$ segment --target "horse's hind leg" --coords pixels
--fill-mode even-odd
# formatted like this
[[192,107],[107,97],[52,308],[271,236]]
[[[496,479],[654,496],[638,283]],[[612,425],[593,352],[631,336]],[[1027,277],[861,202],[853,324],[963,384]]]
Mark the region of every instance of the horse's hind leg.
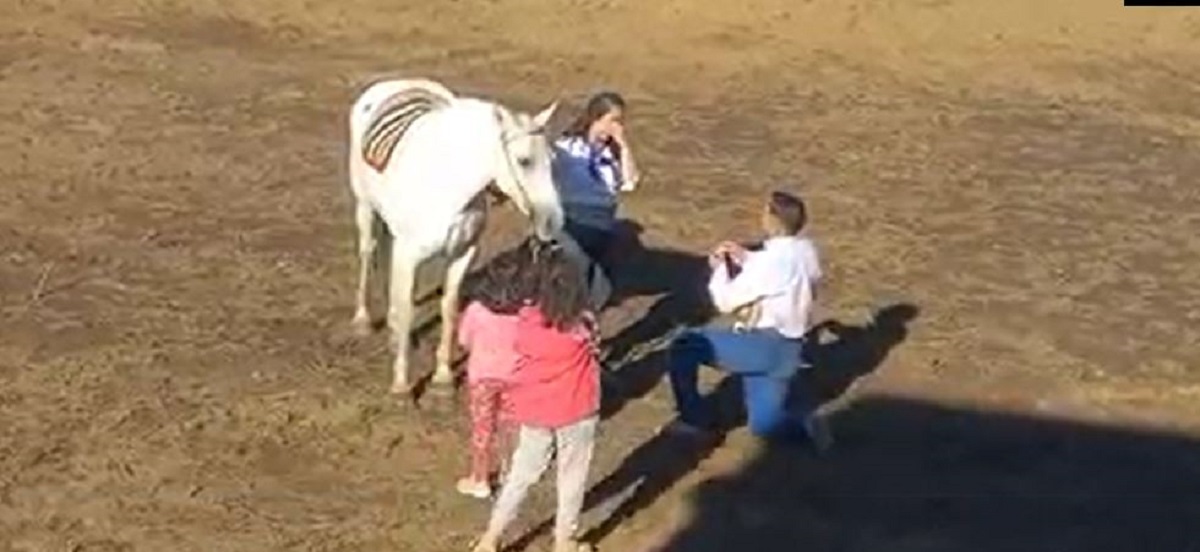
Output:
[[448,263],[445,284],[441,301],[441,334],[436,356],[437,365],[431,382],[440,387],[447,387],[453,384],[454,376],[451,369],[462,285],[468,270],[478,250],[476,244],[465,248],[461,254]]
[[355,215],[358,237],[359,277],[356,299],[356,307],[354,316],[352,320],[352,326],[355,332],[360,335],[368,335],[372,330],[373,322],[368,304],[369,298],[369,285],[372,268],[376,261],[379,225],[375,211],[367,202],[360,200],[356,206]]
[[390,391],[395,394],[404,394],[412,397],[414,390],[410,377],[408,364],[411,338],[410,334],[413,316],[413,292],[415,285],[415,274],[419,261],[412,254],[398,249],[398,241],[392,240],[392,247],[389,294],[389,308],[388,321],[392,334],[392,341],[395,346],[395,358],[393,368],[393,383]]

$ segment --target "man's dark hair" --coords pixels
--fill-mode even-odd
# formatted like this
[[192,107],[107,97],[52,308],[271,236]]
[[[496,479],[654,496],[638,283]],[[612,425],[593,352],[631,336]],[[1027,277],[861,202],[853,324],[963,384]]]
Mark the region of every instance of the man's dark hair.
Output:
[[798,234],[807,225],[807,215],[805,203],[799,197],[783,191],[773,191],[770,195],[768,202],[768,209],[770,213],[780,224],[783,230],[790,235]]

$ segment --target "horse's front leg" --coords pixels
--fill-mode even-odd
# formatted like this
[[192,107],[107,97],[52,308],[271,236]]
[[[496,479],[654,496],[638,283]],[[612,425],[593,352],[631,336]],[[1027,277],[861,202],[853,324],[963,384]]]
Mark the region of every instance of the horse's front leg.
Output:
[[395,346],[395,358],[393,368],[393,382],[391,388],[392,394],[403,394],[412,397],[414,390],[410,377],[408,364],[411,339],[411,328],[413,316],[413,294],[417,266],[419,262],[415,255],[399,249],[400,240],[393,240],[390,274],[388,324],[392,333],[392,340]]
[[445,283],[441,300],[441,334],[436,356],[437,365],[432,382],[439,386],[451,386],[455,380],[451,367],[453,356],[462,285],[468,270],[478,250],[477,245],[471,245],[463,249],[462,253],[448,263]]

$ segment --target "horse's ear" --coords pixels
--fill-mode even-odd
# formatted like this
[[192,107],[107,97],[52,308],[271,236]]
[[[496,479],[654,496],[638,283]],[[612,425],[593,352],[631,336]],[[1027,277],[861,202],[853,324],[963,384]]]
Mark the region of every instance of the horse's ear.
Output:
[[511,125],[511,120],[504,108],[496,104],[493,108],[493,114],[497,123],[506,128]]
[[556,100],[536,115],[533,119],[533,126],[535,130],[540,131],[545,129],[555,113],[559,105],[560,101]]
[[501,137],[503,141],[508,142],[517,132],[515,128],[516,124],[511,113],[501,106],[497,105],[493,110],[496,121],[501,130]]

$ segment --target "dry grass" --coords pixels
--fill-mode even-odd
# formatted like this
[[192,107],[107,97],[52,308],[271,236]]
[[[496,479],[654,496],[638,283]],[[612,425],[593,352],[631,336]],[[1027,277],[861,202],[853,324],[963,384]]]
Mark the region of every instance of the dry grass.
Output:
[[[831,276],[827,314],[855,322],[886,301],[907,300],[923,309],[908,338],[859,393],[910,393],[1022,410],[1048,399],[1066,401],[1070,415],[1196,431],[1200,302],[1187,290],[1200,276],[1200,209],[1189,176],[1200,172],[1200,111],[1195,100],[1200,18],[1190,11],[1124,9],[1110,2],[758,0],[740,3],[610,0],[443,2],[257,0],[250,2],[21,1],[0,11],[0,424],[0,542],[12,550],[456,550],[482,522],[483,510],[450,494],[463,442],[458,413],[399,413],[385,396],[388,355],[381,338],[358,343],[346,337],[354,273],[350,211],[342,171],[343,112],[359,85],[386,71],[424,74],[531,109],[554,95],[576,96],[601,83],[622,88],[634,102],[633,123],[649,182],[627,207],[653,244],[693,250],[728,235],[750,235],[758,192],[778,182],[792,182],[809,197]],[[659,532],[682,493],[705,476],[737,464],[736,445],[724,450],[604,541],[609,550],[623,550]],[[630,405],[608,424],[598,470],[609,471],[668,414],[659,391]],[[649,301],[641,298],[613,320],[633,319]]]

